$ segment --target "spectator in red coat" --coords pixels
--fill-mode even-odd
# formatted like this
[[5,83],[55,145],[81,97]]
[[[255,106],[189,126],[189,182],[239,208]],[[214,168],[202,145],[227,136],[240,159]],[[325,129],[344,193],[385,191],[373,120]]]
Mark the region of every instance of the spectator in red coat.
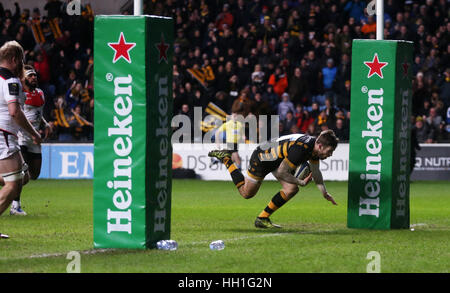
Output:
[[301,133],[307,133],[309,125],[314,123],[314,119],[307,110],[302,110],[302,112],[297,114],[297,121],[296,125]]
[[273,86],[274,91],[280,98],[284,92],[286,92],[288,85],[288,81],[286,73],[284,72],[283,71],[281,67],[277,67],[274,72],[269,78],[268,84]]
[[232,14],[230,13],[229,4],[224,4],[222,12],[218,14],[217,18],[216,19],[216,25],[217,29],[221,30],[221,31],[225,28],[222,26],[227,25],[229,29],[230,28],[232,27],[234,20],[234,18]]
[[44,84],[49,82],[51,78],[49,62],[47,54],[43,48],[41,48],[41,52],[40,50],[36,55],[36,60],[34,63],[34,67],[39,75],[39,80],[41,84]]

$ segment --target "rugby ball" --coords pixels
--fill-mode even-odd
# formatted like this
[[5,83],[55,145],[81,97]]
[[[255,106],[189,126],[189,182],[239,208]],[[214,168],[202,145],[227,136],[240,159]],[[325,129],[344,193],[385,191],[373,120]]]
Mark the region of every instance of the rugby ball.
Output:
[[302,180],[306,178],[311,172],[311,170],[310,166],[308,162],[306,162],[297,167],[294,173],[294,176],[299,179]]

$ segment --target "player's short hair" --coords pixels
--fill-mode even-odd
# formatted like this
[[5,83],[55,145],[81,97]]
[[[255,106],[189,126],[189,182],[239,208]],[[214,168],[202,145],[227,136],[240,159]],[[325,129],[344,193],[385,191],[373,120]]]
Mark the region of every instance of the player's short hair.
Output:
[[19,60],[22,60],[24,57],[24,52],[22,46],[16,41],[8,41],[0,47],[0,62],[5,61],[11,61],[14,57]]
[[331,146],[335,149],[336,148],[339,141],[339,140],[336,136],[333,130],[329,129],[327,130],[325,130],[320,133],[316,141],[316,142],[321,144],[325,146]]

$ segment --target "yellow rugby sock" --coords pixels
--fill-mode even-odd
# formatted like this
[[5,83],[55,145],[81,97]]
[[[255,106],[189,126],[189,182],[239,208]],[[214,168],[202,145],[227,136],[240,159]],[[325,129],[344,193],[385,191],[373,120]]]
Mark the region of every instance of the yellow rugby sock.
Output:
[[273,197],[269,203],[264,210],[260,213],[258,217],[263,218],[268,218],[273,213],[285,204],[289,199],[285,194],[284,192],[280,190],[277,194],[273,196]]

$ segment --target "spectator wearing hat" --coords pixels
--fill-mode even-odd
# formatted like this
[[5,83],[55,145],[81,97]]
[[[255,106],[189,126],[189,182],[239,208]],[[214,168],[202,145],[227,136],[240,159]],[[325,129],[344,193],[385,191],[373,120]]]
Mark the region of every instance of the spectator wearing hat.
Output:
[[190,43],[188,39],[186,37],[184,33],[184,30],[180,28],[180,29],[177,30],[177,34],[174,41],[174,45],[180,46],[181,50],[184,51],[189,49]]
[[306,37],[305,32],[301,31],[296,34],[296,35],[291,37],[288,42],[289,48],[290,53],[292,57],[292,60],[297,60],[298,64],[299,62],[310,48],[310,44]]
[[[262,69],[261,65],[260,64],[256,64],[254,67],[254,70],[251,75],[251,79],[252,85],[255,85],[259,87],[260,88],[264,87],[265,73]],[[272,86],[273,88],[273,85]]]
[[230,28],[233,26],[234,18],[233,14],[230,11],[230,6],[227,2],[223,5],[222,12],[217,15],[215,22],[217,29],[223,31],[225,27]]
[[334,87],[336,79],[337,73],[337,68],[334,64],[333,58],[328,58],[326,67],[322,67],[323,85],[324,89],[326,93],[331,91],[334,96]]
[[264,43],[267,44],[271,38],[273,38],[277,36],[277,33],[275,25],[273,25],[272,21],[270,17],[271,16],[266,15],[263,19],[263,24],[260,30],[261,32],[261,39],[263,39]]
[[434,141],[435,130],[421,117],[419,115],[416,119],[414,127],[414,131],[416,132],[418,142],[421,143],[433,143]]
[[295,110],[294,105],[290,100],[289,94],[287,93],[283,93],[282,96],[281,101],[278,106],[278,113],[280,121],[281,121],[285,120],[288,112],[290,111],[295,114]]

